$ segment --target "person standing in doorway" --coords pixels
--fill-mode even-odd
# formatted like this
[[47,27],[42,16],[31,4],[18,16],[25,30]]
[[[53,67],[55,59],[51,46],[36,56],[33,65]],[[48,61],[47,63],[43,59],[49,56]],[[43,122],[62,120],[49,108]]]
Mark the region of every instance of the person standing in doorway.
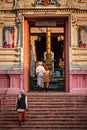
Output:
[[44,75],[46,71],[45,70],[44,65],[43,67],[43,62],[39,61],[41,62],[38,62],[38,64],[36,68],[36,72],[37,80],[37,85],[40,91],[42,91],[44,88]]
[[16,107],[18,114],[18,118],[19,126],[21,126],[21,123],[25,121],[26,111],[27,110],[28,110],[27,96],[28,95],[26,95],[24,90],[21,90],[16,101]]
[[45,68],[46,72],[44,76],[44,86],[46,93],[48,90],[49,85],[51,78],[51,73],[48,66],[46,64]]

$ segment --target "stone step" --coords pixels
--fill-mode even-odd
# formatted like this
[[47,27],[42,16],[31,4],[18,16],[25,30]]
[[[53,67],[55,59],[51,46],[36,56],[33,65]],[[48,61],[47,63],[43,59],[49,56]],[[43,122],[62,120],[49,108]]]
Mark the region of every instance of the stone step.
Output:
[[[44,104],[52,105],[50,104],[56,105],[57,103],[57,106],[59,102],[59,105],[70,105],[68,106],[75,105],[73,106],[78,105],[87,105],[87,102],[83,101],[84,102],[80,101],[81,102],[77,101],[67,101],[69,102],[65,101],[45,101],[47,100],[43,101],[45,100],[39,101],[40,100],[36,101],[38,100],[34,101],[32,101],[32,100],[28,102],[28,104],[33,105],[46,105]],[[6,106],[6,105],[9,106],[14,106],[16,103],[16,101],[12,102],[12,105],[11,102],[7,103],[6,102],[6,101],[3,102],[2,100],[1,105]]]
[[[34,96],[31,97],[27,96],[29,97],[28,101],[34,100],[38,99],[36,100],[44,100],[42,99],[49,101],[49,100],[56,101],[56,100],[61,101],[61,100],[66,101],[66,100],[69,101],[83,101],[87,99],[87,97],[81,97],[83,96],[77,97],[72,97],[68,96],[64,97],[57,96],[59,97],[55,96],[51,96],[53,97],[45,96],[47,97],[44,96],[40,97],[36,96],[38,97],[32,97]],[[4,101],[10,101],[8,100],[13,101],[15,101],[17,97],[17,96],[12,99],[10,98],[12,97],[2,97],[1,99]]]
[[28,94],[28,106],[29,106],[28,110],[26,114],[26,120],[23,124],[22,122],[22,126],[19,126],[17,119],[16,102],[17,95],[0,95],[1,102],[0,115],[0,130],[20,130],[18,129],[25,130],[65,130],[86,130],[87,128],[87,95],[79,95],[64,93],[58,93],[46,92],[48,93],[42,92],[31,92],[29,93]]
[[[44,127],[43,125],[45,125],[49,127],[49,125],[53,126],[54,125],[58,126],[62,125],[66,127],[67,125],[69,126],[73,125],[76,126],[80,125],[78,126],[85,126],[85,125],[87,122],[87,121],[81,122],[83,121],[63,121],[65,120],[61,121],[54,121],[56,122],[52,121],[41,121],[41,123],[39,119],[39,121],[33,121],[29,120],[25,122],[22,124],[26,127],[27,125],[27,127],[35,125],[33,126],[38,126],[36,125],[40,126],[38,125],[42,126],[41,125]],[[2,125],[10,127],[11,123],[14,124],[18,123],[18,121],[11,121],[9,122],[3,122],[5,123],[1,122],[4,124],[0,124],[0,126],[4,126]]]
[[[58,110],[59,111],[63,110],[61,111],[86,111],[87,110],[87,106],[83,105],[85,106],[78,106],[80,107],[76,106],[71,107],[73,106],[64,106],[63,104],[62,108],[60,104],[60,106],[56,105],[58,106],[54,105],[54,109],[53,106],[49,105],[51,106],[46,105],[48,106],[44,105],[45,106],[41,105],[43,106],[38,105],[40,106],[33,105],[35,106],[29,106],[28,110],[29,108],[29,111],[35,111],[35,110],[39,111],[42,110],[40,111],[44,110],[43,111],[47,110],[51,111],[55,110],[56,112]],[[13,109],[10,105],[10,107],[4,107],[1,108],[0,111],[2,111],[4,112],[5,111],[11,112],[12,110],[12,112],[16,110],[16,107],[13,107]],[[4,108],[4,111],[3,110],[3,108]]]
[[[35,97],[46,96],[44,97],[49,96],[47,97],[55,96],[59,96],[63,98],[64,97],[83,97],[87,96],[87,94],[74,94],[70,93],[58,92],[60,93],[56,92],[30,92],[26,94],[30,96],[30,99],[33,95]],[[12,97],[13,98],[17,96],[18,95],[12,94],[5,95],[1,94],[0,93],[0,97],[10,97],[8,98]]]
[[[76,130],[87,130],[87,126],[85,126],[85,123],[80,124],[82,123],[73,123],[71,122],[70,124],[66,124],[62,122],[58,124],[59,123],[54,123],[54,122],[51,124],[41,123],[43,124],[32,124],[34,123],[30,124],[22,124],[22,126],[20,127],[19,126],[17,122],[11,125],[11,124],[6,125],[8,124],[5,125],[4,123],[4,129],[7,130],[8,127],[9,130],[12,129],[10,130],[15,130],[15,128],[20,128],[18,130],[22,128],[21,127],[26,129],[24,130],[26,130],[27,127],[29,130],[34,128],[36,130],[37,128],[40,129],[46,129],[44,130],[48,129],[46,130],[50,129],[59,130],[64,129],[68,130],[66,129],[71,130],[71,129]],[[3,124],[1,127],[1,130],[3,130]]]

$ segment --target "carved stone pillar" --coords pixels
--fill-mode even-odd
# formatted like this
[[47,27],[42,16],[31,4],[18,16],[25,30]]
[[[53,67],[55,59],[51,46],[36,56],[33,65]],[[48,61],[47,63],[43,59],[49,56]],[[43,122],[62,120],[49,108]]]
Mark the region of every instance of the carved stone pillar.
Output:
[[18,45],[20,48],[21,44],[21,24],[18,24]]
[[71,46],[76,47],[78,46],[78,35],[77,24],[78,20],[76,16],[75,15],[74,13],[72,16],[72,22],[71,35]]
[[20,16],[21,15],[17,16],[16,20],[17,30],[17,35],[18,33],[17,38],[17,46],[20,47],[21,45],[21,39],[22,31],[21,33],[22,28],[21,30],[22,26],[21,22],[22,23]]
[[4,46],[3,45],[3,29],[1,23],[0,25],[0,47]]

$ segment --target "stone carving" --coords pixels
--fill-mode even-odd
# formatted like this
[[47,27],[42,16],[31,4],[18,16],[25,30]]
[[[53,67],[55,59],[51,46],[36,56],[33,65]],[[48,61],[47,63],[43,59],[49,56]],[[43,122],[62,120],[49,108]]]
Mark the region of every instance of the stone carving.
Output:
[[0,3],[13,3],[15,1],[13,0],[0,0]]
[[34,3],[33,5],[32,3],[32,6],[41,5],[47,6],[48,5],[56,5],[60,6],[60,3],[59,5],[58,0],[35,0]]
[[48,6],[46,7],[51,6],[52,8],[52,4],[54,6],[60,6],[66,9],[68,6],[69,10],[71,8],[75,9],[73,8],[77,9],[81,8],[79,9],[83,9],[87,10],[87,0],[31,0],[33,1],[29,0],[0,0],[0,7],[2,10],[5,9],[13,8],[16,9],[21,9],[19,8],[24,9],[26,9],[32,6],[32,7],[41,5],[42,6]]
[[72,16],[72,24],[73,26],[77,26],[78,19],[77,18],[74,13]]
[[86,3],[86,0],[78,0],[78,2],[82,3]]
[[77,9],[79,7],[78,3],[79,5],[78,0],[67,0],[66,5],[67,6],[70,8],[76,7]]
[[87,26],[87,21],[86,14],[83,15],[85,16],[80,17],[82,16],[78,16],[78,20],[77,24],[78,26],[81,25]]
[[37,0],[35,1],[37,5],[46,5],[44,6],[51,4],[56,4],[57,1],[55,0]]

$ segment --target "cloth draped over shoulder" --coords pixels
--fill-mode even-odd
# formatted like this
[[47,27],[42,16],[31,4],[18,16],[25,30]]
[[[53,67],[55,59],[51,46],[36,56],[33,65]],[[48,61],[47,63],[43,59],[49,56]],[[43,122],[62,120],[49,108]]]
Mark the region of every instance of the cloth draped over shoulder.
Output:
[[46,72],[43,66],[37,66],[36,71],[36,75],[43,76],[45,73]]

